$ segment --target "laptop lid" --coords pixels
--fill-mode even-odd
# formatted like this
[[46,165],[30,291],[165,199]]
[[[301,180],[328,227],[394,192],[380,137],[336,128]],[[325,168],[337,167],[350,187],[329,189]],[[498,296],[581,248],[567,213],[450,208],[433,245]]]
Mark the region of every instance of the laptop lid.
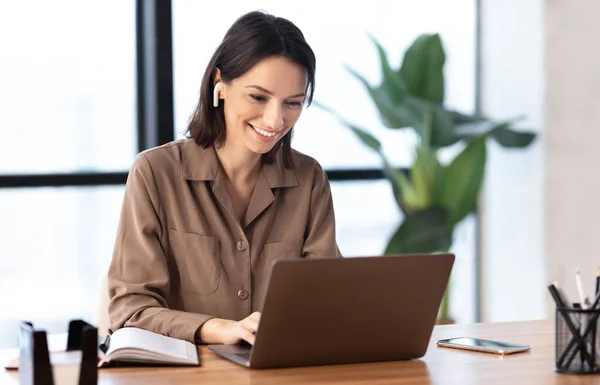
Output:
[[422,254],[416,255],[359,257],[337,259],[293,260],[278,260],[273,264],[264,298],[261,320],[247,365],[252,368],[267,368],[403,360],[422,357],[426,352],[441,301],[451,272],[455,257],[451,254]]

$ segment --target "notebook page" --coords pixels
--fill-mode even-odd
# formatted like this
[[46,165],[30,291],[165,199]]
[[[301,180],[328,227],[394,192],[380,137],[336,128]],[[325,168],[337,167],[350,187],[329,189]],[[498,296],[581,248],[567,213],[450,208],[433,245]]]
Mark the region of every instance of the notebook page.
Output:
[[192,362],[198,362],[196,346],[187,341],[165,336],[142,329],[136,328],[128,327],[117,330],[111,337],[109,348],[108,355],[113,351],[120,348],[133,348],[153,352],[157,352],[162,354]]

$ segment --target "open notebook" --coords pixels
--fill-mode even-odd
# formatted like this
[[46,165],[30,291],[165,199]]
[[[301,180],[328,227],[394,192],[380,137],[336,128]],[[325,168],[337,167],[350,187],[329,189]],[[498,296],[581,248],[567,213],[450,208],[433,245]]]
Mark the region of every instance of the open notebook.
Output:
[[129,327],[119,329],[110,336],[107,345],[105,353],[100,355],[99,367],[108,366],[112,363],[121,363],[159,365],[190,365],[195,366],[199,365],[198,351],[195,345],[187,341],[165,336],[142,329],[136,328]]

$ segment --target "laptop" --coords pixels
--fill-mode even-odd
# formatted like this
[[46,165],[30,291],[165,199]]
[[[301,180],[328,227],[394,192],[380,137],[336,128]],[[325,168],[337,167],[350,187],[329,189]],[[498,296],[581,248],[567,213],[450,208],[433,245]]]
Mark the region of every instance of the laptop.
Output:
[[272,265],[264,295],[261,318],[254,345],[208,345],[211,351],[242,366],[256,369],[391,361],[421,358],[426,352],[441,302],[455,259],[454,254],[414,254],[410,255],[359,257],[336,259],[281,259]]

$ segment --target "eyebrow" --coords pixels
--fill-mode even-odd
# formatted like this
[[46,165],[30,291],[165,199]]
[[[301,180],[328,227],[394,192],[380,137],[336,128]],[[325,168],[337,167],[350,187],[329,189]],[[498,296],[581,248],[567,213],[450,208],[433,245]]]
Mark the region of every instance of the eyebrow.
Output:
[[[244,88],[254,88],[263,92],[270,95],[274,95],[272,94],[274,93],[260,86],[256,85],[249,85]],[[304,91],[303,93],[300,93],[289,96],[288,98],[304,97],[305,95]]]

